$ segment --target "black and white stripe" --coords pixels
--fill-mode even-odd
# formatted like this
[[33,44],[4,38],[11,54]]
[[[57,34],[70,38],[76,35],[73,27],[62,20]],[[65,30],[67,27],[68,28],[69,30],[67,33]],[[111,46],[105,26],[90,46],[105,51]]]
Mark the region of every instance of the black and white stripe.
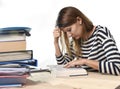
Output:
[[[86,41],[84,41],[81,50],[82,48],[82,58],[87,58],[89,60],[95,60],[99,61],[99,72],[102,73],[106,73],[116,75],[120,75],[120,54],[117,47],[114,39],[113,38],[113,37],[110,32],[106,27],[101,27],[103,26],[97,25],[95,30],[91,37]],[[56,59],[58,64],[66,64],[68,62],[73,60],[75,56],[75,55],[76,54],[72,53],[73,54],[70,58],[69,56],[65,54],[66,55],[61,55],[60,57],[56,57]]]

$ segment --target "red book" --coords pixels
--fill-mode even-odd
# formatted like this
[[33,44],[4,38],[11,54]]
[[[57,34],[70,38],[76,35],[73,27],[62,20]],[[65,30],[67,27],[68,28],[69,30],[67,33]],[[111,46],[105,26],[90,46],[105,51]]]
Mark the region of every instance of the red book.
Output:
[[9,84],[25,84],[27,79],[28,76],[29,78],[29,74],[27,74],[23,75],[17,76],[19,75],[12,76],[14,75],[10,76],[0,76],[0,85]]

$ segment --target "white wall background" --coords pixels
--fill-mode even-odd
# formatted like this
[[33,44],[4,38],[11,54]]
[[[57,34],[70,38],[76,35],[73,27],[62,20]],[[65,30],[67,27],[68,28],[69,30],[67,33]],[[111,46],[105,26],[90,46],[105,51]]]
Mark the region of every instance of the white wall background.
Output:
[[95,25],[103,25],[108,27],[113,35],[117,43],[118,48],[120,49],[120,40],[119,42],[120,34],[120,28],[119,24],[120,18],[120,14],[119,7],[120,9],[119,0],[0,0],[0,28],[4,27],[13,26],[27,26],[32,28],[31,32],[31,37],[28,37],[27,40],[27,49],[32,49],[34,52],[34,57],[36,60],[37,58],[39,62],[38,66],[43,68],[44,67],[47,65],[52,64],[56,64],[56,62],[54,54],[53,35],[53,31],[58,13],[60,9],[66,6],[74,6],[78,8],[87,16],[92,20]]

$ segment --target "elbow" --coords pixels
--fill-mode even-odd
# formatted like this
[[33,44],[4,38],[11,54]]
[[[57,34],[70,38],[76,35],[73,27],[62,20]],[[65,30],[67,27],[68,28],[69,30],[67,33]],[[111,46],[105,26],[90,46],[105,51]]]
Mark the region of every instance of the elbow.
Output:
[[120,65],[110,62],[100,62],[99,65],[99,71],[100,73],[114,75],[119,76],[120,74]]

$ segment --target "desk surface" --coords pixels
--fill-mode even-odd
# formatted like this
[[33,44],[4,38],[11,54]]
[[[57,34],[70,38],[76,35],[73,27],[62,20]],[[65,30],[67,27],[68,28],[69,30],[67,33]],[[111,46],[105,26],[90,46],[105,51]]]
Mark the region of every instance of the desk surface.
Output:
[[13,89],[115,89],[119,84],[120,86],[120,76],[107,75],[103,75],[99,73],[88,72],[90,73],[86,76],[69,77],[56,78],[55,76],[47,72],[41,72],[39,73],[32,73],[32,74],[28,79],[27,84],[25,85],[21,88],[10,88]]

